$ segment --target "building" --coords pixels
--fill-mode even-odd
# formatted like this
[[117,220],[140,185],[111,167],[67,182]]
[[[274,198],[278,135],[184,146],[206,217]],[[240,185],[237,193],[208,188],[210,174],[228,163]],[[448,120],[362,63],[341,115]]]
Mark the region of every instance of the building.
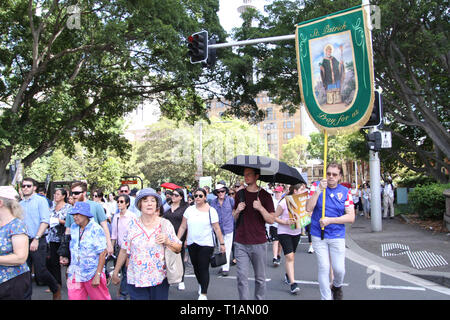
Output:
[[[282,157],[282,146],[297,135],[302,135],[308,137],[311,132],[317,132],[317,130],[312,123],[304,108],[299,108],[295,113],[283,112],[282,110],[282,106],[274,104],[271,98],[267,96],[267,93],[261,92],[255,99],[259,109],[265,110],[265,119],[257,124],[256,125],[261,138],[267,141],[268,149],[274,158],[279,159]],[[213,99],[209,104],[209,117],[222,117],[228,105]]]

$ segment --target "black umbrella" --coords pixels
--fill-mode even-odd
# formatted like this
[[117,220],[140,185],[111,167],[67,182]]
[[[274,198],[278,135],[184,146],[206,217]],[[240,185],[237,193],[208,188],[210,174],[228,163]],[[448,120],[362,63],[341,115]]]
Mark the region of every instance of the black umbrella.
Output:
[[271,183],[283,183],[293,185],[300,183],[306,183],[298,171],[298,170],[288,165],[284,162],[271,158],[263,156],[240,155],[226,162],[221,168],[232,172],[238,175],[243,175],[245,167],[246,168],[260,169],[260,175],[259,180]]

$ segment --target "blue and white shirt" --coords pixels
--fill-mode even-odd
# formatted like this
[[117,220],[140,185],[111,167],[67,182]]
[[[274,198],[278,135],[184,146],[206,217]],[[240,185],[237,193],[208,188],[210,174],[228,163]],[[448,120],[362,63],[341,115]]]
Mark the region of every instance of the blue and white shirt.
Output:
[[101,226],[91,219],[82,232],[76,223],[72,223],[70,235],[71,234],[70,248],[71,256],[71,263],[68,269],[68,278],[73,279],[77,282],[85,282],[90,280],[95,276],[99,261],[99,256],[106,248],[106,236]]
[[[327,187],[326,191],[325,208],[325,217],[339,217],[345,214],[345,208],[353,205],[351,190],[338,183],[335,189]],[[320,237],[321,235],[320,219],[322,218],[322,207],[323,191],[319,196],[311,218],[311,224],[310,231],[312,236]],[[331,224],[324,228],[324,238],[330,239],[345,238],[345,224]],[[314,182],[310,190],[310,197],[316,192],[319,182]]]

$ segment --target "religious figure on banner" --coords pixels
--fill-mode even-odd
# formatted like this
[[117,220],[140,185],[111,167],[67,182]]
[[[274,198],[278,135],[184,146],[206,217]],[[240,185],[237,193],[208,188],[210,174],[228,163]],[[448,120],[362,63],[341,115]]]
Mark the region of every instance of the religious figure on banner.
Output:
[[353,47],[350,38],[349,32],[342,32],[342,33],[330,35],[325,37],[310,40],[311,57],[314,88],[317,103],[323,112],[334,114],[343,112],[350,108],[355,99],[356,89],[353,55]]
[[322,61],[322,65],[320,67],[322,83],[326,91],[327,100],[327,104],[334,104],[342,102],[341,89],[341,83],[343,83],[345,78],[345,70],[343,58],[343,45],[339,46],[341,54],[339,62],[332,54],[334,49],[332,44],[327,44],[324,49],[324,57]]

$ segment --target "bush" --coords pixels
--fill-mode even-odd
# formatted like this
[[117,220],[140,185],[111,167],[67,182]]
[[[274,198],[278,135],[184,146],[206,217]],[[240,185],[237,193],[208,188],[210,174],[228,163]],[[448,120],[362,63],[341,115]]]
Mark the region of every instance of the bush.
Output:
[[446,209],[445,206],[445,196],[443,195],[443,191],[450,188],[450,184],[443,184],[435,183],[433,184],[423,185],[419,185],[412,191],[408,194],[408,199],[414,211],[418,214],[421,219],[431,219],[436,220],[443,219],[443,216]]

